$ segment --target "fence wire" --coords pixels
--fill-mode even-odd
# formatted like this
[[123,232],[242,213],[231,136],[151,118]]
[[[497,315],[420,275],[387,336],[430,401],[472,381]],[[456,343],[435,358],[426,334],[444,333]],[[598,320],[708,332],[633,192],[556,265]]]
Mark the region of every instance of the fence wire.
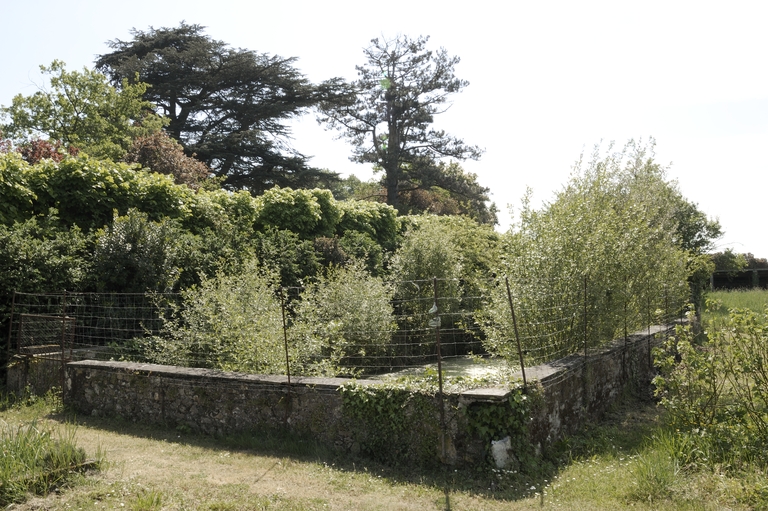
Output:
[[648,290],[644,296],[624,296],[619,292],[591,296],[588,280],[578,276],[568,281],[548,282],[514,281],[498,278],[469,282],[450,278],[388,283],[392,292],[386,303],[350,302],[333,296],[306,308],[306,288],[280,288],[261,303],[194,302],[191,295],[168,294],[68,293],[47,294],[15,293],[9,329],[9,354],[34,356],[54,345],[60,360],[109,359],[220,369],[259,374],[379,377],[385,374],[410,374],[439,363],[460,365],[471,361],[502,361],[506,367],[516,370],[578,354],[586,357],[606,343],[658,324],[669,324],[683,317],[688,296],[683,284]]

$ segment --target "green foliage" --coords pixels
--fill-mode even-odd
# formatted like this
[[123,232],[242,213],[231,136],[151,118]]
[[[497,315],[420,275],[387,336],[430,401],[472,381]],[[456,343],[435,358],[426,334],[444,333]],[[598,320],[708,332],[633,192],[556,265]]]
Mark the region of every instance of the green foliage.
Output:
[[677,335],[668,341],[664,348],[654,351],[660,374],[654,380],[661,403],[667,411],[670,425],[683,434],[696,436],[696,445],[707,454],[696,461],[708,463],[722,463],[731,468],[738,468],[745,464],[754,463],[765,468],[768,463],[763,447],[768,440],[768,322],[768,310],[758,313],[748,310],[732,309],[727,319],[713,318],[706,326],[707,342],[698,344],[690,326],[678,328]]
[[[435,305],[435,291],[433,279],[437,279],[437,297],[457,297],[462,295],[462,285],[460,280],[464,275],[462,254],[453,239],[454,232],[434,216],[420,223],[419,228],[407,231],[400,246],[393,256],[390,267],[393,278],[397,283],[395,297],[398,302],[397,313],[399,330],[407,333],[408,339],[400,341],[408,352],[403,354],[419,356],[434,354],[434,331],[429,322],[434,319],[434,314],[429,312]],[[451,314],[458,310],[458,303],[454,300],[440,302],[438,314],[440,318],[452,318]],[[444,327],[452,326],[446,323]]]
[[335,183],[329,184],[327,188],[331,190],[334,197],[339,201],[357,200],[358,201],[370,201],[380,203],[386,203],[386,192],[381,183],[374,179],[363,181],[353,174],[351,174]]
[[174,184],[170,177],[137,169],[127,164],[117,163],[82,156],[66,158],[60,162],[45,160],[29,168],[27,180],[30,189],[37,197],[34,206],[34,214],[46,213],[50,208],[57,208],[61,221],[66,225],[77,225],[85,230],[101,228],[110,222],[116,209],[119,214],[126,214],[129,209],[134,208],[147,213],[152,219],[157,220],[163,217],[182,218],[189,214],[188,204],[193,192],[186,186]]
[[367,271],[374,276],[381,276],[384,272],[384,253],[381,246],[374,241],[369,235],[361,232],[351,230],[344,233],[338,242],[340,249],[344,251],[348,259],[359,260],[364,261]]
[[235,192],[230,192],[222,190],[216,190],[208,191],[202,190],[192,196],[189,205],[191,214],[184,219],[183,225],[192,232],[198,234],[209,229],[216,230],[224,230],[233,229],[245,236],[252,236],[259,212],[259,206],[255,198],[245,191]]
[[[74,439],[75,428],[70,427],[63,429],[50,429],[36,421],[30,423],[14,427],[4,423],[0,429],[0,449],[3,454],[0,458],[0,505],[7,506],[24,501],[28,494],[44,495],[67,481],[75,473],[83,470],[89,465],[86,460],[86,454],[83,449],[76,446]],[[89,464],[94,468],[98,468],[100,460]]]
[[271,227],[257,233],[254,242],[254,249],[256,256],[262,267],[278,274],[280,283],[283,287],[297,287],[302,285],[320,270],[320,263],[312,241],[300,239],[296,233]]
[[731,248],[724,251],[711,254],[712,262],[714,263],[716,271],[720,271],[737,272],[747,267],[747,261],[744,254],[738,254],[733,252]]
[[343,413],[361,423],[361,429],[353,429],[353,434],[360,445],[362,452],[376,460],[393,464],[418,465],[434,464],[437,459],[439,420],[436,411],[434,392],[404,383],[395,383],[371,385],[362,385],[355,382],[351,382],[340,386]]
[[345,200],[336,202],[342,215],[336,228],[336,233],[342,236],[351,231],[357,231],[368,235],[387,252],[395,249],[400,227],[396,210],[390,206],[375,202],[356,200]]
[[297,234],[303,239],[309,239],[320,236],[332,236],[342,215],[330,191],[317,189],[309,190],[293,190],[289,188],[274,187],[257,198],[258,216],[257,224],[266,227],[275,227],[289,230]]
[[479,436],[490,449],[491,443],[509,436],[511,450],[516,456],[522,471],[527,471],[533,469],[534,454],[533,447],[530,441],[528,426],[533,408],[532,402],[542,400],[537,389],[531,394],[527,393],[523,387],[519,385],[511,389],[507,400],[500,403],[475,403],[464,409],[470,432]]
[[[460,312],[472,313],[474,306],[471,300],[463,301],[463,297],[479,295],[492,268],[498,265],[499,247],[498,236],[490,226],[480,225],[468,218],[427,215],[404,217],[405,232],[402,242],[392,258],[390,268],[393,279],[397,282],[396,299],[402,302],[398,309],[398,318],[400,330],[430,332],[429,321],[434,318],[428,312],[434,304],[434,291],[433,278],[437,278],[438,307],[442,328],[463,327]],[[413,335],[409,343],[425,343],[424,336]],[[420,349],[414,346],[415,354],[420,354]],[[434,349],[429,341],[429,350]]]
[[109,43],[113,51],[97,58],[96,66],[110,76],[115,84],[145,82],[151,86],[144,93],[144,99],[152,102],[169,121],[168,130],[171,136],[182,144],[187,154],[194,154],[220,177],[226,177],[225,185],[232,190],[245,189],[257,194],[275,186],[311,187],[337,179],[335,174],[309,167],[306,157],[289,147],[290,128],[287,123],[321,101],[333,99],[338,88],[334,80],[320,85],[311,84],[295,67],[296,58],[285,58],[233,47],[204,34],[204,26],[181,23],[178,27],[131,31],[132,41],[115,40]]
[[400,195],[398,208],[400,212],[410,214],[427,213],[439,215],[465,215],[482,224],[494,225],[498,223],[496,204],[488,205],[489,200],[489,189],[481,186],[478,182],[476,174],[467,172],[456,162],[452,161],[450,163],[440,162],[435,165],[426,166],[422,171],[416,183],[412,177],[407,186],[403,186]]
[[87,287],[91,273],[90,250],[93,242],[76,226],[66,230],[61,228],[54,209],[47,217],[32,218],[23,222],[10,225],[0,225],[0,288],[5,294],[13,291],[36,292],[70,290],[81,290]]
[[191,236],[183,232],[175,221],[167,218],[157,222],[150,220],[148,215],[132,208],[125,216],[115,216],[111,224],[97,232],[93,260],[93,270],[98,279],[97,288],[102,292],[127,292],[142,293],[147,291],[166,292],[172,291],[181,273],[180,262],[187,253],[184,241]]
[[5,134],[18,142],[29,141],[42,135],[52,140],[60,140],[68,146],[77,148],[96,158],[110,159],[116,161],[122,159],[136,138],[158,132],[163,126],[163,120],[152,112],[153,105],[141,98],[147,89],[147,84],[123,82],[120,91],[109,85],[105,76],[98,72],[84,68],[82,72],[67,72],[63,62],[55,61],[49,66],[40,66],[41,71],[50,77],[51,91],[43,89],[28,97],[18,95],[14,97],[11,106],[0,110],[4,117],[10,118],[10,122],[2,127]]
[[[690,271],[686,264],[688,254],[681,249],[675,237],[677,192],[673,184],[665,180],[665,170],[649,158],[647,147],[631,142],[622,152],[602,154],[596,150],[591,161],[584,167],[579,161],[567,186],[539,211],[532,209],[528,197],[524,200],[519,220],[505,238],[505,258],[498,273],[508,277],[524,349],[531,355],[531,362],[541,362],[608,341],[649,323],[648,311],[657,309],[671,316],[688,300],[687,280]],[[483,314],[486,348],[491,352],[504,357],[517,356],[511,344],[515,337],[506,285],[492,288],[490,301]]]
[[[286,364],[281,306],[275,292],[275,278],[251,265],[244,272],[236,275],[218,275],[214,278],[204,279],[198,287],[182,291],[183,306],[177,309],[170,320],[166,322],[161,335],[136,342],[135,348],[141,352],[141,357],[155,363],[265,374],[285,374]],[[299,360],[294,352],[292,359]]]
[[367,367],[376,369],[389,365],[388,355],[391,338],[395,326],[391,301],[393,293],[391,287],[378,278],[370,276],[360,262],[343,267],[330,267],[327,272],[303,291],[300,302],[296,306],[295,320],[291,332],[292,340],[319,358],[319,366],[308,368],[310,372],[329,375],[354,374]]
[[29,164],[25,162],[17,152],[0,153],[0,199],[0,223],[6,225],[19,221],[23,221],[29,218],[34,206],[34,202],[37,198],[35,194],[29,187],[27,180],[29,169]]
[[481,281],[485,280],[496,270],[500,263],[502,253],[501,236],[489,225],[480,223],[472,218],[464,216],[447,216],[420,215],[403,217],[402,222],[405,227],[406,232],[415,231],[415,236],[419,236],[419,232],[424,228],[426,233],[435,228],[431,224],[438,225],[445,236],[449,236],[448,241],[457,250],[462,263],[463,273],[462,278],[477,289]]

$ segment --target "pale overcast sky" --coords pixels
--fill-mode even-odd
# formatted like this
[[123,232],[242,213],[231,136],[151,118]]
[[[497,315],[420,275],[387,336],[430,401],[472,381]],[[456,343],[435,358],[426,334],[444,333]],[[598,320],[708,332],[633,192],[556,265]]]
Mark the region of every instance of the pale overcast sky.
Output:
[[[266,53],[298,57],[297,68],[315,82],[336,76],[355,79],[354,65],[363,63],[362,49],[375,37],[430,35],[433,49],[441,46],[462,59],[456,74],[471,84],[453,99],[451,110],[437,118],[437,127],[487,150],[480,161],[463,164],[492,190],[492,198],[501,209],[501,229],[510,224],[507,206],[517,207],[527,186],[533,188],[535,200],[547,200],[566,182],[573,162],[599,142],[623,145],[628,139],[655,138],[657,162],[670,166],[669,175],[677,180],[684,194],[710,216],[719,218],[726,232],[719,246],[768,258],[764,198],[768,191],[768,29],[768,4],[761,2],[652,1],[464,2],[390,0],[385,2],[285,0],[281,2],[137,0],[121,3],[92,0],[5,2],[2,9],[0,103],[7,106],[15,94],[32,94],[40,82],[38,66],[60,58],[70,70],[91,67],[96,56],[109,51],[105,41],[130,38],[130,28],[175,27],[182,21],[206,26],[209,35],[235,46]],[[350,147],[308,116],[294,128],[294,148],[313,156],[312,164],[366,179],[373,175],[368,167],[349,163]]]

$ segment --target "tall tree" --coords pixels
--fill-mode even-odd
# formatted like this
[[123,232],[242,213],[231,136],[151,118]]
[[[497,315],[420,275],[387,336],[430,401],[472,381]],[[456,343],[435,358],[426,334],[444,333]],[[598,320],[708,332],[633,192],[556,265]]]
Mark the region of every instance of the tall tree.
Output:
[[286,123],[322,100],[330,100],[339,85],[335,79],[317,86],[311,83],[294,67],[296,58],[285,58],[232,47],[205,34],[203,26],[182,23],[176,28],[151,28],[147,31],[132,30],[132,41],[115,40],[108,43],[114,51],[99,57],[95,64],[117,83],[125,79],[142,81],[151,85],[143,97],[157,105],[159,112],[169,118],[168,133],[181,143],[189,156],[193,153],[219,176],[226,177],[225,185],[234,189],[246,189],[258,193],[275,185],[301,187],[311,186],[336,178],[335,174],[310,167],[306,157],[289,146],[290,130]]
[[43,88],[30,96],[17,95],[13,98],[11,106],[0,109],[0,115],[10,121],[1,127],[4,134],[20,145],[35,146],[35,138],[46,137],[55,145],[60,140],[70,151],[77,148],[95,157],[118,161],[123,157],[136,138],[146,136],[159,131],[164,123],[153,111],[153,105],[141,98],[148,87],[142,82],[122,83],[119,90],[109,84],[107,77],[96,71],[84,68],[82,72],[74,71],[68,72],[64,63],[56,60],[49,66],[40,66],[41,71],[50,77],[50,89]]
[[[326,104],[321,122],[327,122],[351,142],[354,147],[352,160],[363,163],[372,163],[383,170],[388,203],[397,207],[401,193],[436,185],[454,192],[456,182],[446,175],[437,164],[443,158],[462,160],[479,158],[482,152],[478,147],[466,145],[462,140],[432,128],[434,116],[447,110],[449,96],[462,90],[469,83],[454,76],[454,68],[460,59],[449,55],[443,47],[436,52],[426,49],[428,37],[419,37],[414,40],[403,35],[391,40],[372,39],[370,46],[364,50],[367,61],[365,65],[356,67],[359,78],[351,84],[356,94],[347,102],[340,104]],[[487,188],[466,188],[461,193],[472,193],[466,197],[487,200]]]

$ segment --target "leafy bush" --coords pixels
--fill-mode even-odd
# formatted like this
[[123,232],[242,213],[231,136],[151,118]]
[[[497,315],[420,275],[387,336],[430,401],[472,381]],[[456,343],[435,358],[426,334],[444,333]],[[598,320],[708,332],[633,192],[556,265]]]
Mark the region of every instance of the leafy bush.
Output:
[[336,233],[342,236],[351,231],[367,234],[373,240],[385,251],[393,251],[396,246],[400,225],[396,210],[391,206],[375,202],[358,200],[346,200],[337,202],[338,207],[342,214],[336,229]]
[[[438,313],[446,328],[450,326],[445,320],[451,321],[452,316],[459,308],[458,297],[462,295],[463,260],[457,244],[453,240],[453,233],[450,227],[441,222],[438,217],[425,217],[418,227],[405,232],[402,243],[393,256],[391,263],[391,272],[393,279],[397,282],[395,294],[398,328],[407,339],[402,339],[397,343],[402,345],[403,355],[412,356],[434,355],[433,328],[430,323],[434,318],[434,312],[428,312],[435,306],[439,307]],[[435,304],[435,292],[433,281],[437,278],[437,294],[441,303]]]
[[317,274],[320,268],[320,263],[312,241],[300,239],[299,235],[291,231],[271,227],[257,233],[254,242],[254,249],[257,259],[264,268],[279,275],[280,284],[285,287],[301,287],[305,281]]
[[375,369],[389,366],[388,353],[395,324],[391,304],[392,288],[381,280],[368,274],[359,261],[344,267],[332,267],[302,293],[301,300],[296,307],[296,319],[291,331],[293,340],[315,359],[308,372],[334,375],[341,373],[354,374],[365,368]]
[[0,224],[0,288],[5,294],[13,291],[36,292],[70,290],[80,290],[88,286],[91,271],[90,256],[89,252],[92,245],[91,237],[87,236],[76,226],[66,230],[60,227],[56,211],[52,209],[46,217],[34,218],[8,226]]
[[132,209],[124,216],[116,216],[108,227],[97,232],[94,254],[94,270],[99,279],[97,285],[100,291],[139,292],[151,291],[168,292],[172,290],[179,277],[181,270],[179,263],[183,254],[183,239],[187,236],[173,220],[166,218],[158,222],[151,221],[146,213]]
[[236,275],[218,275],[214,278],[204,279],[200,285],[182,292],[183,304],[166,323],[162,334],[145,340],[137,341],[136,346],[144,359],[160,364],[213,368],[224,370],[266,374],[284,374],[286,369],[285,349],[281,305],[275,291],[275,277],[250,264],[244,272]]
[[61,221],[67,226],[75,224],[85,230],[100,228],[108,224],[116,210],[121,214],[126,214],[129,209],[135,208],[148,214],[155,221],[163,217],[182,218],[189,214],[189,203],[193,192],[186,186],[174,184],[171,177],[139,170],[128,164],[93,159],[86,156],[64,158],[61,162],[46,159],[29,168],[28,177],[29,187],[36,197],[34,204],[34,214],[46,213],[51,208],[57,208]]
[[37,197],[29,187],[27,180],[30,165],[22,159],[21,155],[15,152],[0,153],[0,224],[9,225],[16,221],[24,221],[30,217]]
[[384,272],[385,255],[381,245],[377,244],[369,235],[363,232],[353,231],[347,231],[338,241],[339,247],[344,251],[348,258],[364,261],[367,271],[374,276],[381,276]]
[[699,450],[710,453],[708,463],[724,463],[728,466],[737,467],[744,463],[755,462],[762,466],[768,465],[768,457],[764,448],[768,440],[768,310],[762,313],[746,310],[732,309],[727,319],[716,319],[706,325],[707,342],[699,345],[690,325],[678,327],[676,336],[670,339],[663,348],[655,351],[656,362],[660,369],[660,375],[655,378],[656,392],[667,412],[670,425],[683,434],[696,436],[696,444],[704,447]]
[[311,190],[294,190],[276,186],[257,198],[258,210],[257,226],[270,227],[289,230],[297,234],[301,239],[310,239],[320,236],[332,236],[341,217],[341,213],[330,191],[317,189]]
[[[665,180],[665,170],[649,158],[644,147],[630,143],[624,151],[602,155],[597,150],[584,169],[580,161],[566,187],[556,195],[555,200],[537,211],[530,206],[530,196],[524,200],[519,220],[504,240],[504,261],[497,273],[509,278],[523,346],[532,362],[540,362],[604,343],[649,323],[648,311],[660,309],[669,320],[687,302],[689,291],[686,281],[690,271],[687,262],[691,253],[682,250],[677,235],[675,214],[680,198],[674,184]],[[506,285],[493,287],[483,318],[487,350],[505,357],[517,352],[510,345],[515,336]]]

